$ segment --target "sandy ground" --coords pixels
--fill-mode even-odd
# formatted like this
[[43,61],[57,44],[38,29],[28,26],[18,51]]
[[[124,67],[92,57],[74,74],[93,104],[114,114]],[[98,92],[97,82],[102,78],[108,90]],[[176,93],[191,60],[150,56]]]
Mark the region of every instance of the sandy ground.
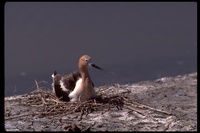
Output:
[[98,99],[95,101],[90,101],[83,103],[55,102],[54,94],[50,91],[40,90],[24,95],[9,97],[5,97],[5,130],[10,131],[197,131],[197,72],[188,74],[176,76],[177,77],[166,77],[153,81],[144,81],[132,84],[127,84],[123,85],[115,84],[103,86],[96,88],[98,95]]

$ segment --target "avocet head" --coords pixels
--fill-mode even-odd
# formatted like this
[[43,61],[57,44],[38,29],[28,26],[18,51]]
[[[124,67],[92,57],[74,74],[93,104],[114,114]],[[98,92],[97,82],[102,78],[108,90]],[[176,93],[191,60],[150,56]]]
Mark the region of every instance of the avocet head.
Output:
[[80,70],[81,68],[83,70],[84,69],[88,69],[88,66],[91,66],[97,69],[102,70],[104,70],[90,61],[92,61],[92,60],[90,56],[88,55],[84,55],[80,57],[78,65]]

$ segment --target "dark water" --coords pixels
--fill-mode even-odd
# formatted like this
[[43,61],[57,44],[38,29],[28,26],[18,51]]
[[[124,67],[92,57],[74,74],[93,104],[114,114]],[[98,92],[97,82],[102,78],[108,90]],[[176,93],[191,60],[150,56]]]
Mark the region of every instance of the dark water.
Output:
[[35,89],[35,80],[39,82],[39,86],[51,88],[51,75],[55,69],[60,73],[66,74],[77,69],[77,62],[80,56],[84,54],[89,54],[92,58],[94,63],[109,71],[115,72],[115,75],[107,74],[93,68],[90,69],[91,76],[96,86],[114,83],[124,84],[137,82],[143,80],[152,80],[166,76],[173,76],[197,71],[197,3],[193,2],[159,2],[161,3],[153,2],[95,2],[91,3],[85,2],[68,2],[64,3],[60,2],[54,2],[50,3],[44,2],[7,2],[5,5],[5,96],[27,93]]

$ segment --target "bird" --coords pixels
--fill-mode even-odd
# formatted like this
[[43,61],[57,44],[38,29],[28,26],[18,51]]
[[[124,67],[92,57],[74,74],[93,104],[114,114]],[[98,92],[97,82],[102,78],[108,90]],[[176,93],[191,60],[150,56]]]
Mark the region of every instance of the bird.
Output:
[[67,101],[73,101],[71,102],[80,101],[86,101],[90,99],[94,99],[97,95],[94,88],[94,83],[93,83],[89,74],[89,69],[88,71],[89,66],[91,66],[95,68],[101,70],[105,70],[91,62],[91,57],[88,55],[83,55],[79,58],[78,65],[79,71],[74,71],[71,73],[63,76],[55,71],[54,72],[52,75],[52,81],[53,79],[52,85],[53,91],[60,100]]

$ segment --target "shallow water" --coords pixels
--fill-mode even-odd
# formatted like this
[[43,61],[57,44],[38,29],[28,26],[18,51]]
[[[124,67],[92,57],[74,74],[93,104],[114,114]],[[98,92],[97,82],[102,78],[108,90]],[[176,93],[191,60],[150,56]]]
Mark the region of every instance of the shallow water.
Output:
[[113,75],[102,72],[93,68],[89,69],[92,79],[96,86],[114,83],[118,83],[123,84],[136,82],[144,80],[152,80],[166,76],[173,76],[197,71],[197,4],[193,2],[159,2],[161,3],[153,2],[150,3],[146,2],[102,2],[98,3],[96,2],[90,3],[86,2],[82,3],[78,2],[57,2],[53,3],[39,2],[7,2],[5,6],[5,96],[27,93],[36,88],[35,83],[35,79],[39,84],[39,86],[44,87],[51,88],[51,75],[55,69],[60,73],[65,74],[69,73],[77,69],[77,62],[80,56],[84,54],[89,54],[92,58],[94,63],[105,69],[114,73]]

